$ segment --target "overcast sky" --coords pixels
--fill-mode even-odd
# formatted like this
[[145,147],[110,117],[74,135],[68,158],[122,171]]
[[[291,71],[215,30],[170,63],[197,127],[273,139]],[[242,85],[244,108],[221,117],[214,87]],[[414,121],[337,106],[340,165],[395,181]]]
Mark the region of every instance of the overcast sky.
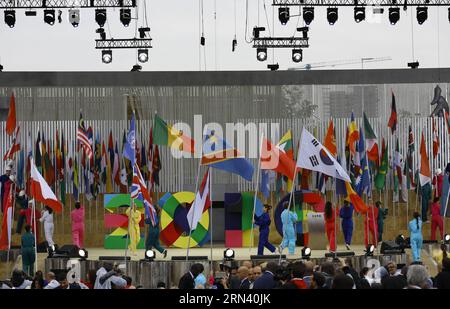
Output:
[[[206,46],[201,49],[201,65],[199,65],[200,40],[199,17],[199,0],[146,0],[149,25],[151,29],[152,45],[149,62],[142,65],[144,71],[186,71],[205,70],[204,61],[206,57],[206,70],[267,70],[266,65],[273,62],[271,50],[267,62],[256,61],[256,53],[251,44],[245,42],[245,0],[204,0],[204,23]],[[420,61],[420,67],[450,67],[450,26],[447,7],[430,7],[427,21],[422,25],[417,24],[415,8],[409,8],[406,12],[401,8],[401,19],[394,27],[388,23],[387,10],[376,21],[374,17],[366,16],[373,22],[365,21],[358,24],[353,20],[353,8],[339,8],[339,19],[333,27],[326,21],[326,8],[316,8],[314,21],[310,24],[310,47],[304,50],[303,64],[341,60],[353,60],[368,57],[392,57],[391,61],[365,63],[364,68],[406,68],[406,63],[412,61],[412,45],[411,36],[413,27],[415,60]],[[4,67],[4,71],[129,71],[136,62],[136,50],[113,50],[113,62],[107,65],[102,63],[100,50],[95,49],[95,41],[99,36],[94,32],[97,28],[93,9],[81,9],[81,23],[76,29],[69,23],[67,10],[63,10],[63,22],[51,26],[43,22],[43,12],[39,9],[37,17],[26,17],[23,9],[16,12],[16,26],[12,29],[0,21],[0,62]],[[253,25],[266,26],[266,33],[278,36],[292,36],[297,25],[303,26],[303,18],[293,17],[284,27],[280,24],[276,7],[273,15],[271,0],[265,0],[269,27],[263,7],[264,0],[249,0],[248,33],[251,37]],[[118,10],[108,9],[108,24],[113,38],[131,38],[135,36],[135,24],[125,27],[120,23]],[[292,62],[290,49],[275,51],[275,60],[283,70],[297,65]],[[237,50],[233,53],[230,48],[235,32],[235,2],[236,6]],[[334,67],[340,69],[361,68],[361,63]],[[138,24],[142,25],[144,8],[140,0]],[[291,14],[297,14],[299,8],[291,7]],[[104,26],[110,38],[108,26]],[[368,8],[365,15],[371,15]],[[258,3],[259,7],[259,24],[258,19]]]

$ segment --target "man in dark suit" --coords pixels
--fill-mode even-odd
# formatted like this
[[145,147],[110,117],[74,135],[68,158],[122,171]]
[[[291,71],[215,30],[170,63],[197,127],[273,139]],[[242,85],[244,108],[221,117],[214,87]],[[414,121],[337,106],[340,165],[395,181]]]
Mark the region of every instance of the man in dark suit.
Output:
[[185,274],[180,278],[178,288],[181,289],[194,289],[195,287],[195,283],[194,279],[201,273],[205,270],[204,269],[203,265],[199,263],[196,263],[191,266],[190,271]]
[[240,282],[239,289],[249,289],[250,287],[250,282],[248,277],[249,275],[249,270],[247,267],[243,266],[241,266],[238,270],[238,272],[237,272]]
[[278,265],[274,262],[269,262],[267,265],[265,270],[263,274],[254,282],[253,289],[272,289],[276,287],[277,283],[274,277],[277,272],[278,268]]

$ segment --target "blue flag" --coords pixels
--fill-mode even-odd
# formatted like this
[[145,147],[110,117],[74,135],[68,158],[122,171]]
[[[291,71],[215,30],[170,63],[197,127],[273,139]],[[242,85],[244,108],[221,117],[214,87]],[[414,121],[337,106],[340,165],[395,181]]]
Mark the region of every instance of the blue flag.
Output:
[[440,212],[441,216],[446,217],[450,217],[450,207],[448,207],[448,202],[447,204],[448,199],[447,199],[450,189],[449,176],[448,178],[446,174],[443,178],[442,194],[440,200],[441,208]]
[[239,175],[250,182],[252,179],[254,169],[252,164],[240,154],[236,148],[232,147],[224,140],[216,135],[214,131],[210,131],[204,138],[202,159],[200,164],[205,165]]
[[135,121],[134,112],[131,119],[130,129],[126,138],[126,142],[123,149],[123,156],[129,160],[131,161],[131,166],[134,166],[136,160],[135,149],[135,141],[136,143],[135,136]]
[[270,194],[269,179],[269,170],[261,170],[261,181],[260,190],[266,200],[268,198]]
[[371,195],[371,183],[368,163],[366,149],[365,151],[364,132],[360,129],[360,139],[359,143],[360,159],[360,172],[356,180],[356,190],[357,194],[361,197],[364,192],[369,196]]

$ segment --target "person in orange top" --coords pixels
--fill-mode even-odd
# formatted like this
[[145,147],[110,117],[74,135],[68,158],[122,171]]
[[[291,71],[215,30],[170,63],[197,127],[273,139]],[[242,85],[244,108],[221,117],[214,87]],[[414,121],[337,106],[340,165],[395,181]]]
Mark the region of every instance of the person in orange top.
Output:
[[332,253],[336,251],[336,227],[337,229],[336,220],[337,216],[339,216],[339,208],[336,206],[334,210],[333,209],[332,203],[328,201],[325,205],[325,210],[324,214],[325,216],[325,224],[327,237],[329,241],[329,249]]
[[378,216],[378,208],[373,205],[369,205],[367,212],[365,213],[364,224],[364,238],[365,246],[367,247],[369,243],[369,232],[371,235],[371,239],[370,244],[372,244],[376,247],[378,243],[377,238],[378,240],[377,233],[377,228],[378,222],[377,224]]
[[440,203],[439,204],[440,199],[439,197],[435,197],[434,201],[431,207],[432,222],[431,227],[431,240],[436,240],[436,229],[439,228],[441,239],[443,238],[443,218],[442,218],[440,210],[441,210]]

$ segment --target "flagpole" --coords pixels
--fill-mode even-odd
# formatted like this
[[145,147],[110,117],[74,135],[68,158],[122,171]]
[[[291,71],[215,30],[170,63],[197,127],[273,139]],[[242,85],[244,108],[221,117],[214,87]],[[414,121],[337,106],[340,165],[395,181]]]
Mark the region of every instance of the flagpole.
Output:
[[[203,144],[202,142],[201,147],[200,156],[198,164],[197,174],[195,186],[194,197],[194,204],[190,207],[195,207],[195,200],[197,195],[198,187],[198,182],[200,175],[201,164],[201,160],[203,152]],[[188,243],[187,248],[186,261],[188,261],[190,250],[190,244],[192,233],[192,228],[195,211],[195,209],[194,209],[190,224],[189,233]]]
[[[33,196],[32,205],[32,227],[34,225],[33,229],[35,241],[35,255],[36,271],[38,268],[38,262],[37,245],[37,228],[35,211],[35,200]],[[34,223],[33,222],[34,219]]]
[[210,213],[210,270],[212,269],[213,263],[213,223],[212,219],[213,213],[212,207],[213,208],[212,188],[212,169],[210,169],[210,173],[209,175],[210,179],[209,183],[210,189]]
[[251,220],[251,237],[250,242],[249,253],[251,256],[252,247],[253,249],[254,233],[254,221],[255,211],[257,199],[258,188],[259,180],[259,176],[261,169],[261,155],[263,143],[264,133],[262,132],[261,134],[259,152],[258,164],[256,178],[255,190],[254,197],[253,210]]
[[446,218],[448,217],[446,217],[448,205],[450,194],[450,188],[447,193],[446,203],[445,206],[443,216],[443,233],[444,235],[441,235],[442,239],[446,232]]
[[[334,256],[336,259],[337,255],[337,231],[336,220],[337,206],[338,208],[336,197],[336,192],[335,190],[331,190],[333,191],[333,203],[335,204],[335,208],[334,225],[334,234],[335,252]],[[332,180],[333,184],[335,181],[335,180],[333,177]],[[333,185],[332,183],[332,187],[334,187]],[[326,198],[326,195],[325,196]]]

